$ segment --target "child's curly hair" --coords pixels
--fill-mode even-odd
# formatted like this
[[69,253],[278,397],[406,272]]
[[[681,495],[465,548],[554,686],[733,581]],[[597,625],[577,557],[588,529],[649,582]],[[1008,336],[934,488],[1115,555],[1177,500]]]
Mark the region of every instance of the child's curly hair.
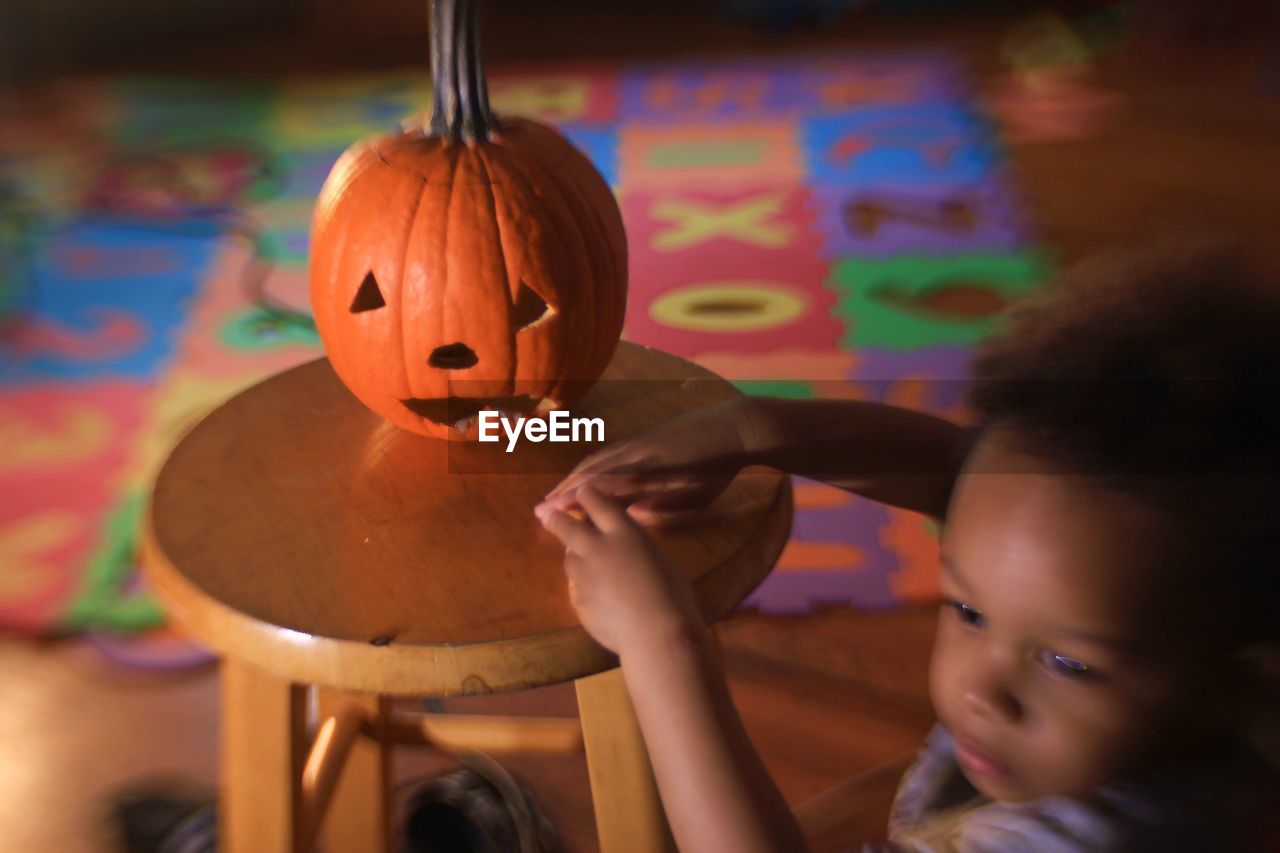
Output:
[[1255,639],[1277,639],[1274,531],[1280,511],[1280,285],[1224,248],[1199,245],[1108,256],[1079,266],[1010,313],[1003,334],[988,341],[974,361],[969,404],[984,423],[1009,427],[1024,450],[1064,471],[1087,475],[1171,512],[1170,536],[1197,570],[1216,575],[1246,612],[1240,626]]

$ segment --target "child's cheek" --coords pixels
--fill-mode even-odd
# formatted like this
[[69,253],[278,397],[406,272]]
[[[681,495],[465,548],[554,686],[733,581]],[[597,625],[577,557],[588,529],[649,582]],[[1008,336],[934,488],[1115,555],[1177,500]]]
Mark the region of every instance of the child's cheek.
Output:
[[936,714],[945,726],[951,717],[960,686],[957,682],[959,666],[956,630],[953,620],[944,612],[940,617],[929,667],[930,696]]

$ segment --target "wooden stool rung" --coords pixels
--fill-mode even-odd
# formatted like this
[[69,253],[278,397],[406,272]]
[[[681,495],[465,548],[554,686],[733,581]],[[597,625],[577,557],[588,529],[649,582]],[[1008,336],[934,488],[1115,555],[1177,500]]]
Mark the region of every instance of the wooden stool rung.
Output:
[[507,752],[557,753],[580,752],[584,746],[579,720],[572,718],[504,716],[496,715],[430,714],[397,713],[393,715],[390,724],[390,737],[395,743],[435,747],[445,751],[475,750],[498,753]]
[[300,798],[302,843],[299,849],[310,850],[314,842],[352,746],[370,723],[368,716],[362,709],[354,706],[345,706],[319,724],[302,772]]

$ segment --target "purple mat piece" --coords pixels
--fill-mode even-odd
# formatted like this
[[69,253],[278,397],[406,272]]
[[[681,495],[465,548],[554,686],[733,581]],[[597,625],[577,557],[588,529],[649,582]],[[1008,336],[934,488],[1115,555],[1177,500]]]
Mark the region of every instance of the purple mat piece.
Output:
[[845,56],[820,57],[801,66],[765,60],[749,64],[709,63],[702,65],[694,63],[679,69],[638,67],[624,71],[619,84],[620,114],[624,119],[650,122],[740,120],[786,116],[837,114],[871,108],[905,104],[946,104],[963,102],[956,65],[948,59],[932,55],[891,54],[853,58]]
[[769,613],[803,612],[816,603],[848,605],[860,608],[884,608],[898,603],[888,582],[889,576],[898,570],[898,559],[881,547],[879,531],[889,521],[886,507],[868,500],[855,498],[836,507],[800,509],[796,512],[792,533],[792,539],[799,542],[845,544],[857,549],[863,558],[848,569],[810,569],[792,562],[787,568],[775,570],[743,605]]
[[742,607],[770,615],[804,614],[817,605],[836,605],[868,610],[888,609],[898,606],[902,603],[890,590],[882,574],[854,571],[774,571],[744,602]]
[[862,399],[917,408],[940,414],[953,414],[959,409],[968,383],[969,365],[973,352],[969,348],[941,346],[903,352],[875,349],[856,350],[855,365],[847,378],[858,384]]
[[878,543],[874,533],[888,521],[888,513],[884,506],[862,498],[855,498],[839,506],[827,508],[806,508],[797,511],[791,535],[797,540],[815,542],[837,542],[855,545],[866,552],[866,559],[858,568],[865,570],[882,565],[874,556],[879,553],[892,565],[892,558],[878,551]]
[[1018,220],[1016,200],[1002,181],[994,180],[970,185],[906,186],[855,188],[817,187],[810,194],[815,216],[814,227],[822,237],[825,255],[832,258],[847,256],[878,258],[903,254],[937,255],[978,250],[1012,248],[1028,244],[1032,231]]
[[910,351],[902,351],[865,348],[857,350],[855,368],[848,378],[864,380],[893,380],[911,376],[926,376],[934,380],[944,380],[962,383],[968,380],[972,350],[966,347],[939,346]]
[[956,64],[946,57],[901,55],[865,56],[855,60],[844,58],[817,61],[812,68],[795,72],[791,75],[797,88],[820,92],[822,96],[814,112],[823,113],[848,112],[890,104],[944,104],[964,102],[966,84]]

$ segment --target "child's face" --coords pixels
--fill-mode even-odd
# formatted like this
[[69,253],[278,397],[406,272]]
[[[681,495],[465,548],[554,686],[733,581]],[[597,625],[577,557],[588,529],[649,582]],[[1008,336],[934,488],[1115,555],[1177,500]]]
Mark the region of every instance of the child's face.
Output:
[[943,540],[943,607],[931,669],[931,692],[937,714],[956,739],[956,758],[968,779],[984,794],[1011,802],[1055,794],[1080,794],[1117,778],[1177,746],[1170,736],[1203,674],[1205,650],[1193,642],[1204,635],[1188,592],[1172,590],[1161,546],[1166,538],[1159,515],[1130,497],[1092,485],[1086,478],[1054,474],[1016,450],[999,433],[989,433],[979,444],[955,487]]

